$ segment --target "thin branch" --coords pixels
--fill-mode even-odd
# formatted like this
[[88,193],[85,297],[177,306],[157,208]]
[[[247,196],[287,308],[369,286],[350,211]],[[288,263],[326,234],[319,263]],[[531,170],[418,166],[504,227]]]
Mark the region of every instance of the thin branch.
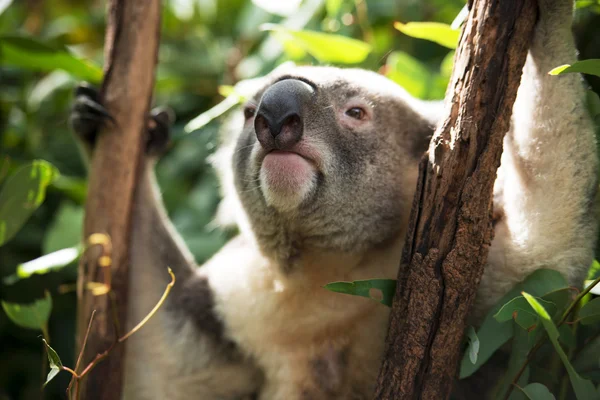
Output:
[[158,302],[155,306],[145,318],[141,321],[130,331],[122,337],[118,339],[119,343],[124,341],[144,326],[147,322],[158,310],[162,305],[168,296],[171,290],[174,285],[176,280],[175,276],[170,268],[168,268],[168,272],[171,277],[171,282],[167,286],[162,296]]

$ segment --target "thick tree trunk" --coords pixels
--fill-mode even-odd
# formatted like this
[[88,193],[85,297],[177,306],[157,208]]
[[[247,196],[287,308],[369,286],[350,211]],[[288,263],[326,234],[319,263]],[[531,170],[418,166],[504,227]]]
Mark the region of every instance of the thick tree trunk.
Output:
[[413,205],[409,230],[406,240],[390,322],[384,357],[378,380],[375,399],[443,399],[449,397],[456,374],[465,322],[477,290],[493,234],[491,223],[492,190],[501,156],[503,138],[509,127],[512,110],[536,19],[537,9],[535,1],[470,0],[470,12],[462,32],[451,81],[446,96],[446,117],[435,133],[428,153],[421,163],[419,181]]
[[[128,284],[128,247],[134,190],[145,145],[145,135],[152,92],[160,29],[160,0],[110,0],[109,13],[105,45],[105,78],[101,92],[102,102],[114,118],[115,124],[109,124],[99,134],[91,163],[89,187],[84,228],[84,239],[95,233],[108,234],[112,243],[110,270],[111,280],[107,281],[106,269],[100,265],[107,258],[101,258],[102,246],[95,245],[88,251],[80,264],[78,286],[79,309],[77,343],[80,348],[92,310],[97,310],[82,361],[84,366],[115,343],[119,333],[114,322],[116,318],[121,327],[125,326]],[[85,380],[81,398],[88,399],[116,400],[120,397],[123,382],[124,346],[120,344],[112,349],[108,358],[95,367]],[[110,283],[112,296],[103,295],[95,296],[86,288],[89,282]],[[111,306],[111,296],[115,300],[115,307]]]

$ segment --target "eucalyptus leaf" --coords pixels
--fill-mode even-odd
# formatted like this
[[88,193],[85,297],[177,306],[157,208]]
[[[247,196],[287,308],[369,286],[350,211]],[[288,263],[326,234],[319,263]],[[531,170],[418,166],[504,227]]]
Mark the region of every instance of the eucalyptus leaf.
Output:
[[12,175],[5,182],[0,193],[0,246],[12,238],[35,210],[40,206],[44,199],[47,186],[55,180],[59,174],[57,169],[48,162],[40,160],[37,160],[32,163],[20,168]]
[[48,343],[45,339],[42,339],[46,347],[46,351],[50,367],[50,371],[48,373],[47,378],[44,384],[45,387],[61,370],[63,366],[60,358],[57,353]]
[[567,64],[559,66],[553,69],[548,73],[551,75],[558,75],[566,73],[581,73],[593,75],[600,76],[600,59],[590,59],[578,61],[572,64]]
[[336,282],[330,283],[324,286],[325,289],[335,292],[365,297],[375,300],[383,304],[391,307],[396,287],[396,280],[388,279],[372,279],[370,280],[361,280],[350,282]]
[[[535,328],[538,321],[537,315],[528,302],[523,296],[519,296],[506,303],[493,317],[499,322],[505,322],[514,319],[516,323],[524,329],[529,330]],[[538,299],[539,302],[544,304],[544,306],[554,314],[556,308],[553,303],[547,302],[539,298]]]
[[424,64],[408,54],[400,51],[394,51],[388,56],[385,71],[385,75],[404,88],[408,92],[415,97],[426,99],[428,96],[429,89],[428,85],[432,79],[432,75]]
[[286,35],[305,51],[310,54],[322,63],[355,64],[364,61],[372,49],[370,45],[362,41],[344,36],[314,31],[304,30],[292,30],[276,24],[264,24],[260,27],[265,31],[276,32]]
[[587,303],[580,309],[578,314],[578,318],[581,324],[586,325],[590,325],[597,324],[600,320],[600,297],[593,299]]
[[81,252],[81,248],[77,247],[72,247],[53,252],[32,260],[18,265],[15,274],[7,276],[2,280],[5,284],[9,285],[13,284],[22,279],[28,278],[34,274],[44,274],[61,269],[75,261],[79,256]]
[[477,362],[477,358],[479,351],[480,344],[479,339],[475,330],[473,326],[469,326],[467,332],[467,337],[469,342],[468,347],[466,352],[469,356],[469,360],[474,364]]
[[1,301],[2,307],[10,320],[20,327],[45,331],[52,307],[52,299],[49,293],[46,291],[44,299],[39,299],[29,304],[24,304],[12,303]]
[[464,354],[461,364],[460,371],[460,378],[463,379],[469,377],[475,372],[501,347],[513,337],[514,329],[513,324],[499,322],[493,317],[505,304],[514,298],[519,296],[519,293],[524,290],[536,296],[541,297],[552,292],[569,287],[564,277],[558,271],[547,269],[538,269],[530,275],[521,283],[517,285],[501,298],[497,304],[492,308],[488,312],[477,332],[480,343],[479,355],[475,364],[471,363],[468,354]]
[[0,65],[11,65],[31,70],[49,72],[59,69],[64,71],[80,79],[94,83],[99,83],[102,79],[103,73],[100,67],[87,60],[80,59],[72,54],[64,48],[55,48],[47,45],[42,42],[30,37],[20,36],[0,36]]
[[576,396],[578,400],[586,400],[599,399],[600,395],[596,391],[592,382],[581,377],[575,370],[571,364],[568,357],[562,348],[558,340],[560,334],[557,328],[551,319],[550,315],[540,302],[533,296],[525,292],[522,293],[522,294],[539,316],[543,325],[554,348],[563,363],[568,374]]
[[409,36],[421,39],[429,40],[451,49],[455,49],[458,44],[460,34],[459,30],[454,29],[449,25],[437,22],[411,22],[407,23],[395,22],[394,27],[401,32]]
[[531,383],[524,387],[517,386],[518,389],[525,395],[527,399],[532,400],[555,400],[555,396],[551,393],[545,385],[538,383]]

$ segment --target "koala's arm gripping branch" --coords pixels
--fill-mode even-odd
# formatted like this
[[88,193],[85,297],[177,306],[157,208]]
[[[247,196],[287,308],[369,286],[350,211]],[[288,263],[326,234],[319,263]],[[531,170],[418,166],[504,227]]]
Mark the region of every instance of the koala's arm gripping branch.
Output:
[[[114,119],[114,124],[109,124],[98,136],[91,163],[88,195],[84,228],[84,238],[96,233],[109,234],[112,243],[111,278],[111,289],[116,300],[116,313],[120,326],[125,326],[126,320],[128,281],[129,239],[135,186],[141,170],[150,101],[153,87],[160,28],[160,0],[110,0],[105,49],[106,56],[105,75],[101,95],[102,101]],[[78,345],[80,345],[92,312],[96,309],[96,316],[88,339],[83,357],[84,364],[104,351],[116,340],[118,333],[114,332],[112,312],[109,297],[105,295],[94,296],[92,292],[84,289],[89,282],[103,282],[106,276],[97,262],[99,249],[91,248],[80,262],[78,284]],[[115,347],[108,358],[98,365],[84,382],[81,398],[114,400],[119,398],[122,389],[124,345]]]
[[504,134],[509,130],[512,110],[536,19],[537,9],[535,1],[474,0],[470,2],[470,13],[462,32],[449,89],[446,94],[445,117],[433,137],[428,154],[421,164],[419,182],[414,201],[410,225],[405,244],[383,361],[378,380],[375,399],[443,399],[449,397],[456,374],[465,321],[477,290],[493,234],[491,220],[492,191],[501,155]]

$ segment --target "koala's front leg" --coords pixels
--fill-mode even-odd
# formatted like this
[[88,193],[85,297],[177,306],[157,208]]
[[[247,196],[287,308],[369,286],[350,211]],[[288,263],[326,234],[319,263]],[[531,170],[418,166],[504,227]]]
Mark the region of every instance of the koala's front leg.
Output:
[[496,226],[496,236],[489,255],[489,264],[482,281],[478,309],[483,310],[492,305],[511,286],[538,268],[551,268],[561,271],[572,285],[579,287],[592,260],[597,225],[594,207],[597,189],[597,174],[598,164],[593,123],[587,111],[584,85],[580,74],[547,75],[552,68],[565,64],[571,64],[577,60],[574,40],[571,30],[573,7],[573,0],[539,0],[539,18],[530,48],[513,112],[512,126],[504,141],[504,150],[495,189],[495,206],[504,217]]

